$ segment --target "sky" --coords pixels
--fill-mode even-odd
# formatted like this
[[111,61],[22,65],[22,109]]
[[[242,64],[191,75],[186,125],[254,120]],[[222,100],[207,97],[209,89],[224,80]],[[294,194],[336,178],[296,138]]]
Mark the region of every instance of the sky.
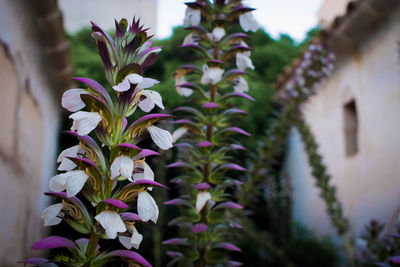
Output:
[[[313,27],[317,25],[317,21],[316,14],[322,4],[323,0],[245,0],[244,3],[249,6],[257,9],[253,13],[260,25],[274,38],[279,37],[280,33],[288,34],[297,41],[301,41],[305,36],[306,32]],[[186,7],[183,3],[190,0],[158,0],[159,4],[158,12],[157,33],[158,38],[162,39],[168,37],[172,34],[172,27],[181,25]]]

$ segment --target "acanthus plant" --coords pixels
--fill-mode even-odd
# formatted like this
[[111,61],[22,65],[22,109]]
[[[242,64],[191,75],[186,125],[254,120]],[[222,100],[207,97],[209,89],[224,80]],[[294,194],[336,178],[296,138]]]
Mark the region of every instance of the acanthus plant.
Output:
[[248,132],[234,125],[235,120],[242,119],[246,112],[233,106],[232,98],[256,101],[246,93],[248,89],[247,81],[243,76],[247,74],[245,69],[254,69],[250,56],[252,49],[246,44],[251,37],[244,32],[235,32],[241,28],[246,31],[255,31],[259,28],[252,14],[253,9],[242,5],[242,1],[232,0],[217,0],[213,1],[203,0],[188,3],[184,21],[185,27],[190,32],[183,41],[182,49],[191,49],[197,53],[197,65],[185,65],[177,69],[174,75],[178,94],[188,97],[187,106],[178,107],[175,113],[183,116],[174,122],[178,126],[173,135],[174,142],[180,138],[181,142],[175,145],[181,150],[185,148],[189,156],[167,166],[183,168],[183,174],[171,181],[179,185],[183,193],[181,197],[167,201],[165,205],[178,205],[181,209],[181,216],[169,223],[178,226],[183,236],[166,240],[163,244],[175,246],[173,250],[167,252],[172,259],[168,266],[176,264],[180,266],[241,266],[240,262],[230,260],[228,254],[232,251],[241,251],[240,248],[231,243],[235,238],[235,230],[240,227],[234,214],[243,207],[235,202],[229,193],[243,183],[233,178],[236,172],[244,172],[245,168],[236,163],[233,155],[247,150],[233,138],[235,134],[250,136]]
[[[149,193],[153,187],[166,187],[154,181],[154,173],[146,162],[146,157],[159,155],[156,151],[138,147],[149,136],[158,147],[164,150],[172,147],[172,134],[154,125],[159,120],[169,118],[167,114],[147,114],[129,123],[127,118],[132,116],[138,107],[145,112],[151,111],[156,105],[163,109],[162,99],[158,92],[146,89],[159,82],[155,79],[143,77],[144,72],[154,63],[161,48],[153,47],[146,29],[134,18],[130,26],[125,18],[116,23],[115,39],[92,22],[92,36],[95,41],[105,69],[106,76],[110,86],[106,89],[91,78],[73,78],[78,82],[84,85],[85,89],[70,89],[63,94],[61,106],[73,113],[68,117],[73,120],[71,131],[66,132],[77,138],[78,144],[61,152],[57,160],[60,164],[58,168],[61,173],[51,178],[49,184],[50,191],[46,195],[55,197],[57,203],[46,208],[41,215],[45,226],[57,225],[63,221],[83,236],[75,241],[62,236],[50,236],[33,244],[32,249],[38,250],[58,248],[57,253],[51,259],[39,258],[26,259],[24,263],[40,266],[105,266],[109,262],[123,259],[130,266],[151,266],[149,262],[131,248],[138,249],[143,237],[137,228],[142,222],[152,221],[156,224],[159,212],[157,204]],[[101,247],[101,239],[117,239],[126,249],[114,249]],[[98,137],[96,141],[89,135]]]

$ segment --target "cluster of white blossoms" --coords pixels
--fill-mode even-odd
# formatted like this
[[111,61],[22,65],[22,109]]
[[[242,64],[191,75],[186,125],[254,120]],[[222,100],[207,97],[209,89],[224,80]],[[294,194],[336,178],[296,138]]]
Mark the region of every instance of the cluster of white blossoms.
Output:
[[[91,151],[80,143],[61,152],[56,162],[60,163],[58,170],[63,172],[51,178],[49,182],[49,187],[52,192],[66,192],[67,199],[77,195],[84,187],[90,175],[83,170],[76,169],[77,165],[71,158],[83,158]],[[103,119],[101,113],[81,111],[86,105],[80,96],[90,94],[88,90],[82,89],[70,89],[63,94],[62,101],[62,106],[73,113],[68,117],[74,120],[70,131],[76,131],[78,135],[83,136],[87,135],[93,131]],[[136,156],[132,157],[125,155],[121,155],[115,158],[109,168],[110,175],[107,179],[114,181],[128,180],[134,182],[141,180],[147,180],[154,181],[154,174],[150,167],[145,161],[146,153],[151,150],[142,149]],[[129,233],[119,236],[119,240],[127,249],[138,248],[143,238],[136,229],[130,218],[125,221],[123,216],[115,211],[105,210],[95,216],[95,220],[103,227],[107,238],[113,239],[117,237],[118,233]],[[150,78],[144,78],[137,74],[128,74],[123,81],[112,87],[116,92],[121,93],[131,89],[131,85],[135,83],[135,105],[145,112],[151,111],[156,105],[163,110],[162,98],[158,92],[146,89],[158,83],[158,81]],[[145,189],[137,193],[137,204],[138,220],[146,222],[150,220],[156,223],[159,215],[158,206],[152,197]],[[58,225],[66,214],[63,210],[67,209],[64,203],[57,203],[46,208],[42,213],[42,218],[45,226]],[[148,123],[146,129],[154,142],[159,148],[166,150],[172,147],[172,135],[167,131]],[[125,204],[123,203],[116,207],[123,208]],[[91,203],[95,206],[99,203]],[[153,189],[148,186],[148,190]]]

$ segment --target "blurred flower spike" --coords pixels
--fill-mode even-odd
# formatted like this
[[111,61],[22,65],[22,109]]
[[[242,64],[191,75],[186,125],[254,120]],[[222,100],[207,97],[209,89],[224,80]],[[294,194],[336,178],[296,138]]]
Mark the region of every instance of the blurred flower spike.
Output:
[[[238,227],[234,227],[243,207],[235,202],[230,192],[243,184],[232,177],[241,176],[246,169],[235,162],[235,152],[246,149],[235,140],[236,135],[251,136],[244,130],[235,126],[234,121],[247,114],[234,106],[233,97],[245,101],[254,99],[247,94],[249,87],[246,78],[247,72],[254,69],[251,57],[252,48],[247,44],[251,37],[243,32],[235,32],[235,28],[255,32],[259,27],[251,13],[254,9],[244,6],[240,0],[217,0],[211,1],[199,0],[194,2],[186,2],[187,8],[183,24],[189,32],[182,42],[182,49],[191,49],[196,55],[196,62],[178,68],[174,74],[177,93],[183,97],[188,98],[187,105],[175,109],[178,119],[174,122],[178,126],[172,135],[177,147],[184,156],[177,162],[169,164],[167,168],[183,168],[183,179],[172,180],[182,187],[182,196],[165,202],[168,206],[180,206],[181,216],[171,221],[169,225],[180,227],[183,237],[174,238],[164,241],[165,245],[174,246],[173,250],[166,253],[172,258],[169,266],[176,264],[180,266],[232,266],[232,262],[229,258],[230,254],[242,250],[231,243],[235,241]],[[241,266],[238,261],[235,266]]]
[[[166,187],[154,181],[154,173],[146,162],[146,157],[160,155],[155,151],[138,147],[149,136],[160,149],[165,150],[172,147],[172,137],[169,132],[156,126],[157,121],[171,118],[166,114],[149,114],[133,119],[129,125],[128,120],[138,108],[147,113],[157,107],[164,109],[160,93],[148,89],[159,82],[155,79],[144,77],[145,71],[154,64],[161,47],[153,47],[146,30],[135,17],[130,26],[125,18],[115,23],[116,29],[114,39],[97,25],[92,22],[92,37],[96,42],[99,54],[102,60],[109,85],[104,87],[90,78],[76,77],[75,80],[84,86],[66,91],[62,98],[62,107],[73,113],[68,117],[73,120],[71,130],[66,132],[77,139],[78,144],[62,151],[57,160],[60,164],[58,168],[61,172],[50,179],[49,186],[50,192],[45,193],[58,201],[44,210],[41,216],[46,227],[62,223],[65,228],[69,226],[82,235],[90,235],[89,239],[70,240],[61,236],[51,236],[33,244],[32,249],[38,250],[57,248],[63,248],[64,254],[54,256],[50,259],[36,258],[25,260],[23,263],[44,266],[106,266],[109,261],[122,260],[133,266],[152,266],[141,256],[129,249],[138,249],[144,237],[139,233],[141,222],[157,222],[159,212],[157,204],[149,192],[155,187]],[[99,246],[99,239],[117,239],[127,250],[113,250]]]

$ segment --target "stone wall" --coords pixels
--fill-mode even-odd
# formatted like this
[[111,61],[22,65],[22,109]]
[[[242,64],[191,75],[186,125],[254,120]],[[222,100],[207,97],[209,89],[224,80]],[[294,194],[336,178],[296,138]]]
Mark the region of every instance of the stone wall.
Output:
[[[0,220],[0,266],[17,266],[17,261],[41,254],[29,249],[32,244],[47,234],[40,218],[41,211],[49,204],[50,199],[41,193],[48,190],[48,180],[54,174],[60,118],[60,90],[51,79],[52,75],[50,62],[46,60],[46,55],[49,51],[44,46],[42,38],[38,31],[39,25],[38,17],[34,12],[33,2],[29,1],[0,0],[0,105],[0,209],[2,213]],[[51,31],[51,23],[46,31]],[[43,1],[35,1],[36,4]]]
[[[390,225],[386,230],[393,231],[392,225],[397,222],[400,209],[400,165],[398,161],[400,157],[400,73],[399,51],[400,31],[400,11],[398,7],[386,22],[376,31],[372,33],[370,38],[359,46],[357,52],[339,62],[334,73],[303,108],[303,113],[320,146],[319,150],[332,178],[332,182],[337,188],[337,195],[343,206],[345,216],[349,218],[353,236],[359,236],[361,231],[372,217]],[[335,233],[326,212],[325,204],[320,197],[313,178],[297,131],[293,130],[288,145],[288,155],[285,169],[293,180],[294,219],[301,222],[320,235],[331,235]],[[347,155],[345,147],[346,130],[345,123],[345,105],[353,100],[356,102],[358,122],[357,140],[358,150],[354,155]]]

